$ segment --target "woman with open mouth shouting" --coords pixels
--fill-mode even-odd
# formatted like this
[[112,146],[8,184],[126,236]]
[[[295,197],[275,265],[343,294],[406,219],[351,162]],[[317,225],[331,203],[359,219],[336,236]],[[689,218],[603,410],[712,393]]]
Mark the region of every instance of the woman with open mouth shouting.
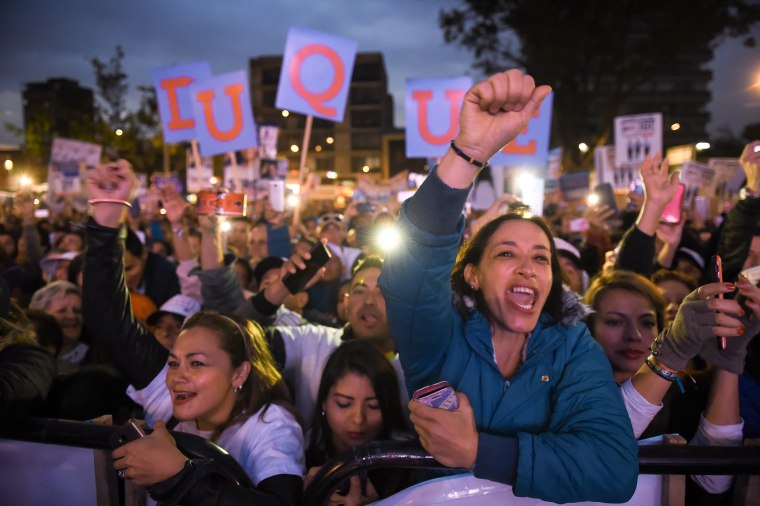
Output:
[[439,164],[414,195],[403,204],[398,224],[402,234],[401,246],[388,254],[379,283],[385,298],[389,322],[410,392],[443,379],[456,389],[460,405],[452,411],[431,407],[415,400],[410,401],[411,420],[424,448],[444,465],[473,471],[474,476],[512,485],[515,494],[559,503],[586,501],[625,502],[634,494],[638,472],[637,443],[605,355],[580,320],[584,315],[576,296],[563,292],[560,267],[551,232],[542,219],[523,213],[502,215],[484,226],[459,250],[464,224],[461,212],[473,181],[489,159],[520,133],[551,90],[548,86],[536,86],[531,77],[513,69],[474,85],[465,95],[459,119],[460,130]]
[[[153,499],[185,504],[259,504],[295,505],[299,502],[304,469],[302,429],[290,405],[288,392],[272,357],[260,327],[239,317],[201,311],[186,321],[171,350],[167,350],[132,316],[124,277],[122,232],[127,210],[138,184],[129,162],[120,160],[91,170],[87,182],[91,198],[92,217],[88,222],[88,245],[84,270],[83,307],[86,321],[115,364],[130,381],[129,396],[144,407],[147,422],[153,425],[153,433],[113,450],[114,466],[122,477],[147,487]],[[246,488],[209,471],[209,462],[188,458],[178,450],[164,422],[177,420],[175,430],[195,434],[215,442],[229,452],[243,468],[255,487]]]

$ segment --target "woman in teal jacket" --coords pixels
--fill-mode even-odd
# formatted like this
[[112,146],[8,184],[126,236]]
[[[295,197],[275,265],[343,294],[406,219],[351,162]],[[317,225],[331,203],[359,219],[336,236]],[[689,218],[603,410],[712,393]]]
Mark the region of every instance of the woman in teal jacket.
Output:
[[541,219],[515,214],[501,216],[484,227],[458,252],[463,229],[461,211],[472,181],[488,159],[521,132],[550,89],[546,86],[536,87],[531,77],[512,70],[496,75],[470,89],[465,97],[460,118],[460,132],[440,164],[403,208],[399,222],[403,238],[401,247],[387,256],[380,282],[386,302],[388,317],[410,392],[435,381],[446,380],[459,392],[459,408],[453,412],[432,408],[415,401],[410,402],[411,419],[425,449],[444,465],[472,470],[475,476],[513,485],[515,494],[555,502],[599,501],[626,502],[635,490],[638,471],[637,448],[629,420],[603,352],[580,319],[584,314],[576,298],[563,294],[559,266],[550,231]]

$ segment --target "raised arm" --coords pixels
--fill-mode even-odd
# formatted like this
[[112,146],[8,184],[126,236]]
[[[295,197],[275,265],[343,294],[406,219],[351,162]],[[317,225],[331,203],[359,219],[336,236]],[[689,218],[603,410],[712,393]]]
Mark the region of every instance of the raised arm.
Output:
[[725,279],[735,279],[741,271],[748,254],[752,239],[755,233],[760,213],[760,150],[760,139],[745,146],[740,158],[740,162],[747,178],[745,189],[741,199],[735,204],[729,213],[720,234],[717,253],[722,256],[724,275]]
[[112,362],[137,389],[145,387],[160,371],[166,362],[168,352],[133,316],[124,274],[124,260],[123,225],[126,219],[128,206],[139,184],[128,162],[120,161],[97,167],[89,172],[87,180],[93,211],[87,226],[87,246],[83,275],[83,314],[86,327],[108,353]]
[[645,195],[643,205],[636,222],[635,226],[628,230],[621,241],[616,261],[615,268],[633,271],[648,277],[652,273],[655,257],[655,237],[662,213],[666,205],[674,197],[681,179],[678,173],[668,175],[669,165],[667,159],[662,160],[658,152],[654,157],[647,156],[640,166],[640,174],[644,183]]

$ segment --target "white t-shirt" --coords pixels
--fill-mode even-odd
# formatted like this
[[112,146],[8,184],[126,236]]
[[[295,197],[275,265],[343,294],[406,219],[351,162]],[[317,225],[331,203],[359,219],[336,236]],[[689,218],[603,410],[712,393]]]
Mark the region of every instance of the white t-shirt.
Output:
[[[293,416],[281,406],[272,403],[266,411],[262,419],[261,415],[263,408],[240,425],[229,426],[220,436],[217,444],[226,450],[239,462],[256,486],[266,478],[281,474],[304,476],[304,443],[302,429]],[[127,392],[131,399],[144,407],[146,420],[151,427],[155,420],[170,420],[172,413],[171,395],[165,383],[165,379],[168,366],[164,366],[161,372],[144,389],[136,390],[130,385]],[[212,433],[199,430],[194,421],[184,421],[177,424],[174,430],[197,435],[208,439]]]

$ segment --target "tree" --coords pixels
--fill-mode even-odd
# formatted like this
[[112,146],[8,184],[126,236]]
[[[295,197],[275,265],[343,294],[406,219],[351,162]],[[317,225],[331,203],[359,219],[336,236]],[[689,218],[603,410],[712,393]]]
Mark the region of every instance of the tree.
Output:
[[[123,68],[124,50],[117,45],[113,56],[106,63],[97,58],[91,59],[96,81],[98,102],[97,106],[98,116],[94,140],[103,146],[105,155],[110,158],[124,158],[129,160],[138,171],[148,172],[162,170],[163,164],[164,149],[157,104],[154,87],[139,86],[140,100],[138,110],[132,111],[127,108],[128,76]],[[171,146],[167,151],[170,161],[170,167],[181,168],[180,146]]]
[[[679,56],[700,48],[713,49],[722,38],[746,35],[752,25],[760,20],[760,4],[755,0],[676,0],[665,2],[658,0],[582,0],[570,2],[559,0],[463,0],[464,6],[441,10],[439,20],[446,42],[459,44],[473,51],[476,59],[474,66],[488,74],[513,66],[521,67],[534,76],[537,82],[551,84],[555,91],[552,138],[564,148],[563,166],[570,169],[592,165],[593,151],[583,154],[573,148],[581,142],[602,146],[609,140],[613,121],[625,100],[659,73],[663,72]],[[753,48],[755,40],[746,37],[745,44]]]

